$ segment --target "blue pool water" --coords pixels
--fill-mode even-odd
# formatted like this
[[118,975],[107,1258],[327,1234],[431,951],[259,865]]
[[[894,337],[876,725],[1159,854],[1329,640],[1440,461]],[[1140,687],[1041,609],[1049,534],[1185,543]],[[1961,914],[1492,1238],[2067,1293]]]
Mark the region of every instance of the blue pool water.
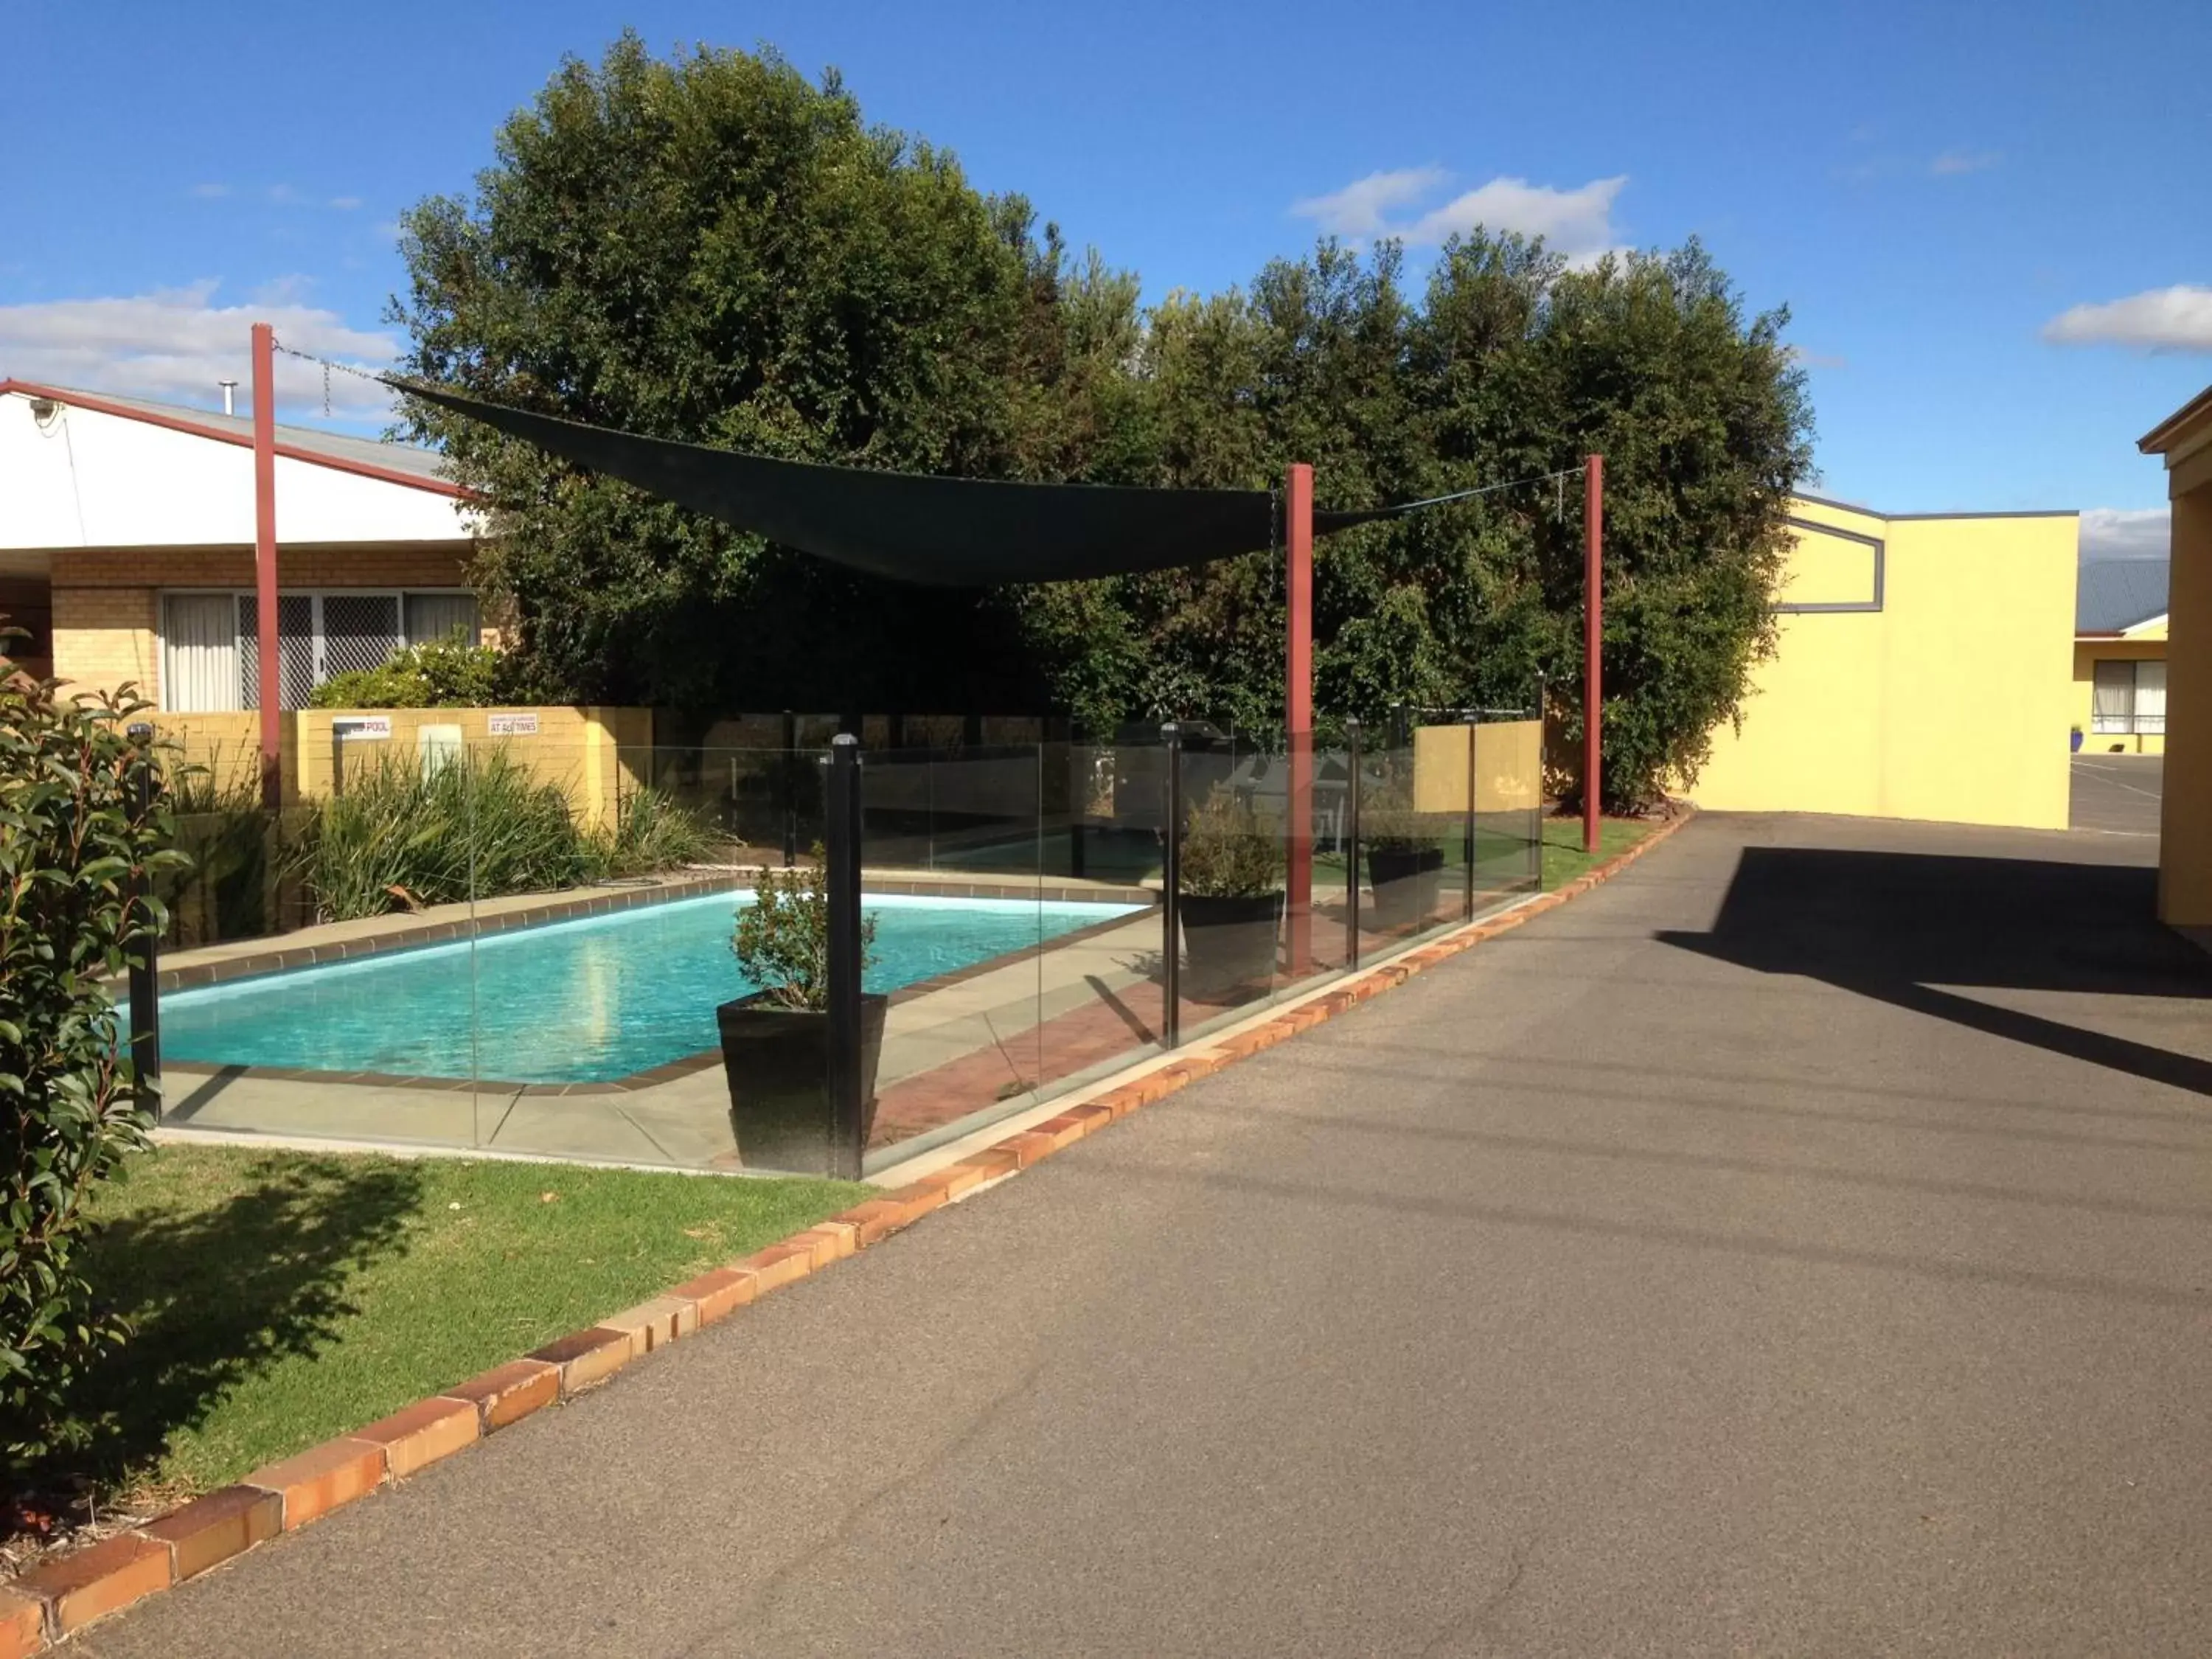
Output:
[[[163,1057],[186,1061],[546,1084],[609,1081],[719,1047],[715,1006],[753,990],[727,949],[736,907],[748,896],[719,894],[491,935],[476,942],[438,945],[169,994],[160,1003]],[[1127,905],[870,896],[864,908],[878,917],[877,962],[864,981],[870,991],[887,991],[988,960],[1131,911]]]

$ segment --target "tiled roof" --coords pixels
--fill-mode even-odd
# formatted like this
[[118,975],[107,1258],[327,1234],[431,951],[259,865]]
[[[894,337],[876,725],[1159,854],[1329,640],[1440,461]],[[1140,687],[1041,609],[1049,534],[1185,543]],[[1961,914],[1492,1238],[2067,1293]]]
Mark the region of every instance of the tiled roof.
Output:
[[2077,587],[2076,633],[2118,633],[2166,613],[2168,607],[2168,562],[2166,558],[2086,560],[2080,565]]

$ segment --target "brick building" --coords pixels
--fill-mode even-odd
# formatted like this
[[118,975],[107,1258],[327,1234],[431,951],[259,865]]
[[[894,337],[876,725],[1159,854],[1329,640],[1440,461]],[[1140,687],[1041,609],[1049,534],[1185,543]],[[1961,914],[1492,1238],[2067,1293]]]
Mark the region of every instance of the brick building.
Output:
[[[88,690],[134,683],[166,713],[217,713],[258,707],[252,422],[246,418],[64,388],[0,380],[0,614],[31,636],[10,653]],[[374,666],[402,645],[434,637],[478,638],[481,618],[468,580],[478,528],[460,490],[441,476],[434,452],[283,425],[276,430],[281,707],[303,707],[313,686],[338,672]]]

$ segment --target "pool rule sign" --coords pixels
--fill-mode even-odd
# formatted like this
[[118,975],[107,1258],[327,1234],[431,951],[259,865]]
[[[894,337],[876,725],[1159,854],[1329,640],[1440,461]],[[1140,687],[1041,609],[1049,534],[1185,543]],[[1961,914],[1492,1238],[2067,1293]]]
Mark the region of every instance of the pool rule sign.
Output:
[[488,715],[488,731],[490,737],[537,735],[539,732],[539,714],[535,712],[521,713],[496,713]]
[[331,787],[333,796],[344,793],[344,755],[349,742],[389,741],[392,736],[392,720],[388,714],[338,716],[332,720],[331,729]]

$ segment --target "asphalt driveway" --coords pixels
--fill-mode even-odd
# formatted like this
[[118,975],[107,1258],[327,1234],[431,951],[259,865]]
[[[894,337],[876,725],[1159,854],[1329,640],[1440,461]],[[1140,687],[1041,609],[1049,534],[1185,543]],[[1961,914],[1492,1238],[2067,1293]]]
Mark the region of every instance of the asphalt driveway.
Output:
[[914,1654],[2178,1654],[2212,1652],[2212,961],[2148,921],[2153,842],[1812,819],[1702,817],[1611,884],[1162,1104],[647,1363],[613,1384],[91,1632],[78,1650],[97,1656]]
[[2162,756],[2075,755],[2071,763],[2069,823],[2074,830],[2155,836],[2160,833]]

